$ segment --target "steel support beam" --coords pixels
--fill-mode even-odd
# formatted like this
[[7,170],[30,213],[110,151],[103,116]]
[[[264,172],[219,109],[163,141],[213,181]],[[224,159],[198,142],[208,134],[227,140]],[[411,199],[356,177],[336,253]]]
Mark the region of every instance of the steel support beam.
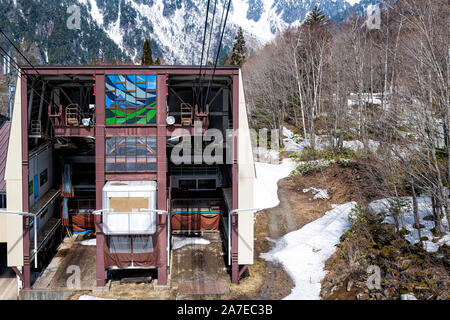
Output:
[[[157,77],[157,208],[160,210],[167,210],[167,176],[166,140],[166,113],[167,89],[166,74],[158,74]],[[167,285],[167,235],[167,214],[158,215],[158,226],[157,224],[158,236],[157,240],[159,248],[158,271],[158,285]]]
[[[21,128],[22,156],[22,212],[29,212],[28,184],[29,178],[28,132],[28,110],[26,106],[28,106],[27,85],[28,80],[26,76],[21,76]],[[30,222],[30,217],[24,215],[23,222],[23,267],[24,289],[31,289],[31,276],[30,255],[31,257],[30,248],[30,232],[29,228]]]
[[[95,167],[96,171],[95,175],[96,187],[96,210],[102,210],[102,197],[103,187],[105,183],[105,107],[104,95],[105,85],[105,76],[102,74],[96,74],[96,84],[95,82],[96,92],[95,101],[96,107],[95,112],[96,112],[95,141]],[[102,287],[106,284],[107,274],[104,262],[104,254],[105,236],[103,232],[102,217],[101,215],[95,215],[96,241],[96,285]]]
[[[232,116],[233,122],[233,154],[232,177],[232,202],[233,210],[238,210],[239,206],[238,178],[238,144],[239,112],[239,99],[238,95],[239,89],[239,77],[235,75],[233,76],[232,93],[232,108],[233,112]],[[238,215],[236,214],[232,216],[231,226],[232,230],[231,240],[232,242],[232,284],[239,284],[239,275],[238,252]]]

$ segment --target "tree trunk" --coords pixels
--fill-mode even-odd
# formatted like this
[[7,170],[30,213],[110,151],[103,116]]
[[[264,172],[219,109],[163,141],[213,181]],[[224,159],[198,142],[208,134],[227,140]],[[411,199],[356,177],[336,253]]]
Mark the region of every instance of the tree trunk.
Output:
[[423,245],[422,240],[420,226],[420,221],[418,211],[418,205],[417,198],[414,185],[414,182],[411,182],[412,188],[413,206],[414,222],[416,230],[417,229],[419,241],[421,246]]

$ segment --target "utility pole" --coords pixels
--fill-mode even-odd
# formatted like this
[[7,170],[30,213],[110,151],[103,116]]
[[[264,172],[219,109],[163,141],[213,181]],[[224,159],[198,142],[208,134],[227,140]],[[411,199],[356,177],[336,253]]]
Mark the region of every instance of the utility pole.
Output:
[[[12,70],[11,66],[11,61],[10,57],[6,56],[4,56],[3,67],[3,74],[8,76],[8,104],[9,110],[8,117],[11,122],[12,118],[12,114],[13,106],[15,91],[15,85],[14,78],[17,74],[17,72]],[[17,64],[16,58],[14,58],[13,62],[16,66]]]

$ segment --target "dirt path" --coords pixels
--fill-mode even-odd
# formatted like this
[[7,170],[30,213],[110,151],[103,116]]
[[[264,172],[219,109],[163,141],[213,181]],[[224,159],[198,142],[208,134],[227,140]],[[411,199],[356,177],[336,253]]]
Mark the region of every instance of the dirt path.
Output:
[[280,187],[278,190],[278,197],[281,203],[276,207],[267,209],[269,220],[269,232],[271,238],[277,239],[286,234],[292,231],[297,230],[297,223],[292,211],[292,209],[288,199],[284,191]]
[[[290,232],[298,229],[296,220],[293,214],[291,206],[287,197],[284,191],[280,186],[281,182],[279,182],[278,195],[280,202],[278,206],[273,208],[267,209],[266,210],[268,217],[269,236],[273,239],[277,239]],[[271,300],[278,299],[292,287],[292,281],[288,275],[284,271],[281,265],[271,262],[267,262],[267,279],[261,292],[261,296],[259,298],[263,300]]]
[[[278,182],[278,196],[280,203],[277,207],[266,209],[268,229],[268,236],[273,239],[278,239],[288,233],[299,229],[305,225],[323,216],[326,211],[331,210],[331,204],[341,204],[353,200],[357,192],[357,188],[352,182],[354,173],[351,169],[332,166],[306,176],[299,176],[292,179],[288,178],[283,179]],[[266,266],[264,282],[258,296],[259,299],[269,299],[273,300],[282,298],[286,296],[290,293],[293,286],[293,282],[283,269],[281,265],[271,262],[267,262]],[[303,193],[303,189],[313,187],[325,189],[329,192],[330,199],[326,200],[313,200],[313,195],[310,193]]]

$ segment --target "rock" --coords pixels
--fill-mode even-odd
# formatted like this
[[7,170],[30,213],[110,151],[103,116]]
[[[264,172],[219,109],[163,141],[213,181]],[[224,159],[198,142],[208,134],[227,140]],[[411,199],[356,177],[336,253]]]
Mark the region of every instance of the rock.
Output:
[[411,263],[411,260],[408,259],[406,260],[401,261],[401,266],[403,270],[404,270],[408,269]]
[[430,290],[426,287],[420,286],[415,286],[414,289],[415,290],[419,291]]
[[385,289],[384,292],[383,292],[386,299],[392,299],[393,296],[395,292],[395,290],[391,288],[387,288],[389,289]]
[[377,300],[385,300],[385,296],[381,293],[375,293],[371,295],[373,296],[372,297]]
[[353,284],[353,280],[349,280],[347,284],[347,292],[349,292],[350,291]]
[[369,295],[364,293],[358,293],[356,296],[357,300],[369,300]]
[[409,293],[407,294],[402,294],[400,298],[400,300],[417,300],[417,298],[413,295],[415,294]]
[[438,300],[448,300],[448,298],[449,298],[447,293],[445,292],[443,293],[436,298]]

